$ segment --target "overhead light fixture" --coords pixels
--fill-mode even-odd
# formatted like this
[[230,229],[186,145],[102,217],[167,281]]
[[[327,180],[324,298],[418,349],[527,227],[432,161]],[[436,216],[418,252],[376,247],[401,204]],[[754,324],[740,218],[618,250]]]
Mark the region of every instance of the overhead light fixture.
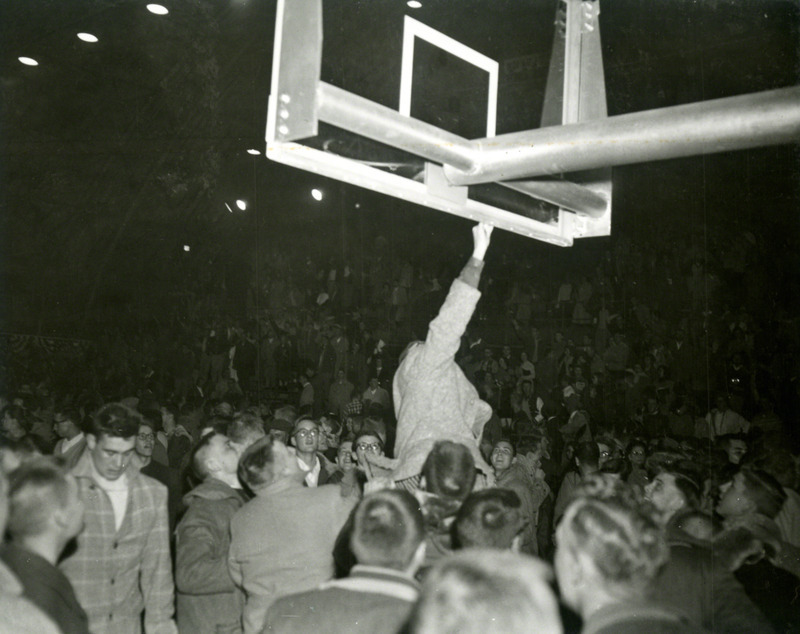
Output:
[[312,198],[317,201],[321,201],[323,198],[323,194],[321,190],[315,188],[311,190],[311,194]]
[[77,37],[81,40],[88,43],[94,43],[98,42],[98,38],[94,35],[90,33],[82,32],[77,34]]
[[262,153],[258,150],[252,148],[247,150],[247,153],[251,155],[259,155]]
[[225,206],[229,212],[229,213],[233,213],[233,211],[229,204],[226,202],[225,201]]
[[22,57],[18,57],[18,61],[25,65],[32,66],[37,66],[39,65],[38,61],[32,58],[28,57],[20,56]]
[[148,4],[146,7],[148,11],[154,14],[159,15],[167,15],[170,11],[162,5],[158,4]]
[[185,245],[184,244],[183,249],[185,252],[190,252],[191,249],[189,245]]
[[407,5],[408,7],[413,9],[417,9],[422,7],[422,3],[418,0],[408,0]]
[[247,203],[245,200],[239,199],[237,200],[236,201],[236,205],[239,209],[243,211],[247,209]]

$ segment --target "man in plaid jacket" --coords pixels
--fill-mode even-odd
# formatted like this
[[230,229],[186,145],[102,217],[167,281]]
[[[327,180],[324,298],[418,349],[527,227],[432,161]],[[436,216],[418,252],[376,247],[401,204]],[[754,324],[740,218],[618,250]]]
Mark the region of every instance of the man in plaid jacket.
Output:
[[177,630],[173,619],[174,591],[169,548],[166,487],[139,472],[131,463],[140,417],[136,412],[118,402],[104,405],[93,417],[91,432],[87,434],[87,449],[72,471],[78,482],[86,510],[84,531],[78,536],[76,552],[61,563],[61,568],[72,584],[79,601],[89,617],[90,630],[96,634],[139,634],[143,630],[148,634],[174,634]]

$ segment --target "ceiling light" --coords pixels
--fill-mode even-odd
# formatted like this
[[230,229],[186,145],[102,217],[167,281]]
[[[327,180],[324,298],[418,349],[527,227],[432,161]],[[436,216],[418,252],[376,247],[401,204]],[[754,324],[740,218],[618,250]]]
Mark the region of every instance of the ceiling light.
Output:
[[418,0],[408,0],[407,5],[409,7],[413,9],[417,9],[422,7],[422,3]]
[[162,5],[158,4],[148,4],[146,8],[152,13],[158,15],[165,15],[169,13],[168,9]]
[[30,66],[38,66],[38,61],[32,58],[22,56],[17,59],[22,63],[22,64]]
[[183,249],[185,252],[189,252],[190,251],[190,247],[189,245],[185,245],[184,244]]
[[77,34],[77,37],[81,40],[88,43],[94,43],[98,42],[98,38],[94,35],[90,33],[82,32]]
[[312,189],[311,194],[312,198],[317,201],[321,201],[323,198],[323,194],[321,190],[314,188],[316,189]]
[[245,200],[239,199],[236,202],[236,206],[241,210],[243,211],[247,209],[247,203]]
[[229,204],[226,202],[225,201],[225,206],[229,212],[229,213],[233,213],[233,211]]
[[252,148],[247,150],[247,153],[251,155],[259,155],[262,153],[258,150]]

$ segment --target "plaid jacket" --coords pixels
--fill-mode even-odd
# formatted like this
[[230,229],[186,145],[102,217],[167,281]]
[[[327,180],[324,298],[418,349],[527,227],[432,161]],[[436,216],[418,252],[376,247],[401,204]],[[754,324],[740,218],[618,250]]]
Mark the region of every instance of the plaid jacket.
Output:
[[139,634],[143,621],[146,634],[174,634],[177,630],[173,619],[174,593],[169,546],[167,510],[167,490],[163,485],[130,467],[127,472],[130,490],[125,518],[119,531],[115,530],[114,513],[109,497],[92,478],[91,455],[86,451],[72,472],[77,479],[86,509],[84,531],[77,537],[77,549],[60,566],[72,584],[79,601],[89,617],[90,630],[95,634]]

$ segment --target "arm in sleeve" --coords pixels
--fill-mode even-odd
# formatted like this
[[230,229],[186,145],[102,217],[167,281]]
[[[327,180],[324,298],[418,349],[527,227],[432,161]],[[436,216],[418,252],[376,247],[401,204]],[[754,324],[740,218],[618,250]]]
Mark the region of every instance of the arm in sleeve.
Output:
[[459,349],[462,337],[471,318],[481,294],[476,287],[484,262],[471,258],[459,277],[452,284],[448,294],[437,316],[430,322],[422,356],[425,366],[435,366],[452,361]]
[[228,561],[228,549],[224,547],[228,542],[227,535],[220,535],[214,530],[215,522],[201,516],[179,525],[176,538],[176,559],[175,576],[176,586],[179,592],[192,595],[233,592],[235,587],[229,572]]
[[142,558],[140,574],[140,583],[145,606],[144,629],[147,634],[177,634],[177,629],[173,619],[174,611],[174,588],[172,575],[168,533],[167,492],[165,487],[160,486],[154,493],[155,509],[155,520],[146,538],[146,542],[142,552]]

